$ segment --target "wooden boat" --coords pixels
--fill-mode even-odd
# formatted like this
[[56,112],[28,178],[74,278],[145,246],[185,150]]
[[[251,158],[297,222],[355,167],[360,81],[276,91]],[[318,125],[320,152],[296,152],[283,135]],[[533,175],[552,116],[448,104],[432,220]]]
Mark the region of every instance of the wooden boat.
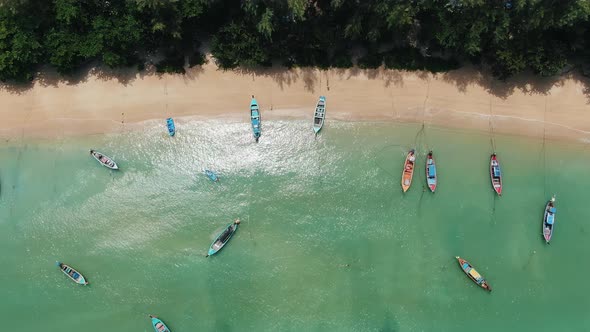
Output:
[[153,327],[156,332],[170,332],[170,329],[165,325],[163,321],[152,315],[148,315],[151,319]]
[[437,185],[436,163],[435,162],[432,151],[430,151],[427,156],[426,163],[426,176],[427,184],[430,190],[434,193],[436,189]]
[[260,124],[261,124],[259,107],[257,102],[253,95],[252,97],[250,106],[251,118],[251,123],[254,137],[257,143],[261,135],[261,131]]
[[56,264],[65,275],[66,275],[72,280],[78,284],[85,285],[90,284],[86,280],[83,275],[76,270],[70,266],[66,264],[60,262],[56,262]]
[[413,176],[415,163],[415,150],[413,149],[408,152],[408,153],[404,163],[404,168],[402,174],[401,187],[402,185],[403,192],[405,192],[410,188]]
[[322,129],[325,119],[325,112],[326,100],[324,96],[320,96],[317,104],[315,109],[314,118],[313,128],[316,135],[317,135],[320,130]]
[[238,219],[233,222],[234,223],[229,224],[223,232],[222,231],[211,245],[207,255],[207,257],[217,253],[223,248],[237,230],[240,220]]
[[500,197],[502,193],[502,176],[501,171],[500,164],[495,153],[491,155],[490,162],[490,175],[493,188]]
[[547,203],[545,208],[542,226],[542,233],[545,240],[548,245],[553,233],[555,217],[556,209],[554,205],[555,197],[553,196]]
[[118,166],[117,165],[112,159],[105,155],[101,153],[94,150],[90,150],[90,154],[101,164],[109,169],[118,170]]
[[216,182],[219,180],[219,179],[216,173],[212,171],[205,169],[204,171],[207,176],[211,181]]
[[167,126],[168,132],[170,136],[174,136],[175,134],[175,126],[174,122],[172,118],[169,118],[165,121],[167,122]]
[[458,256],[456,258],[458,261],[461,268],[466,275],[479,286],[491,292],[493,290],[492,289],[487,282],[470,264],[470,263],[463,259]]

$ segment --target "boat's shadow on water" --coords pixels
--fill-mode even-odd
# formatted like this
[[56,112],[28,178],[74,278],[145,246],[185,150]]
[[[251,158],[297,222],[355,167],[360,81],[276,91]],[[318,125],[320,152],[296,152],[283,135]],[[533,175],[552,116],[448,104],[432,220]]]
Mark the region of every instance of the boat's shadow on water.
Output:
[[399,332],[400,330],[399,324],[397,322],[390,314],[387,314],[383,322],[383,326],[379,329],[379,332]]
[[[225,332],[234,331],[223,319],[216,319],[215,322],[215,326],[214,331],[220,331]],[[238,330],[234,330],[236,331]]]

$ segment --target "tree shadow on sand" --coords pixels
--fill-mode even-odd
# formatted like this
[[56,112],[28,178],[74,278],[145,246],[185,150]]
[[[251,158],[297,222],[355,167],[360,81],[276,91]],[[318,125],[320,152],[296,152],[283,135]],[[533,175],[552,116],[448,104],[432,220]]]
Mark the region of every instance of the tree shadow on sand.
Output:
[[272,66],[274,67],[252,68],[237,68],[232,70],[238,73],[244,75],[252,76],[253,81],[258,77],[267,77],[275,81],[281,90],[283,90],[295,83],[301,78],[306,82],[306,89],[310,89],[313,90],[315,85],[315,81],[309,73],[301,72],[297,69],[290,69],[280,66]]
[[590,103],[590,79],[584,76],[575,68],[563,74],[549,77],[543,77],[537,76],[530,72],[523,73],[510,78],[506,80],[501,80],[497,79],[489,72],[471,67],[464,67],[462,68],[437,75],[444,80],[443,81],[454,84],[459,91],[465,92],[468,86],[473,85],[482,87],[490,94],[501,99],[505,99],[518,91],[525,94],[532,95],[548,95],[552,88],[563,86],[566,80],[572,80],[577,83],[581,83],[584,87],[583,92],[587,99],[587,103]]
[[[383,68],[375,69],[362,69],[355,67],[348,69],[333,68],[329,69],[323,69],[308,67],[287,68],[282,66],[276,66],[267,68],[238,68],[233,70],[243,75],[251,75],[253,80],[259,77],[266,77],[270,78],[277,83],[278,87],[282,90],[288,89],[291,85],[299,83],[299,79],[303,82],[305,90],[314,94],[317,88],[325,85],[326,89],[330,89],[329,77],[335,77],[341,80],[347,80],[362,75],[371,80],[383,80],[386,88],[393,84],[397,86],[403,86],[403,76],[404,72],[391,70],[387,70]],[[429,73],[423,72],[416,72],[420,78],[426,79]]]
[[[438,78],[445,82],[455,85],[459,91],[466,92],[469,86],[477,86],[481,87],[490,94],[501,99],[505,99],[516,92],[520,92],[530,95],[548,95],[552,88],[564,86],[565,81],[570,80],[581,83],[585,87],[583,92],[587,97],[588,103],[590,103],[590,79],[586,78],[578,70],[572,70],[559,76],[545,77],[540,77],[530,73],[524,73],[506,80],[496,79],[491,73],[471,66],[467,66],[460,69],[442,73],[433,73],[425,71],[408,71],[387,69],[382,66],[376,69],[363,69],[356,67],[345,69],[333,68],[325,70],[316,68],[288,68],[280,66],[264,68],[239,68],[233,70],[244,75],[251,75],[254,82],[259,77],[268,77],[275,81],[282,91],[297,83],[301,80],[306,91],[315,93],[319,84],[324,85],[324,81],[329,79],[348,80],[356,77],[363,76],[370,80],[382,80],[385,87],[395,86],[404,87],[404,79],[407,74],[424,81],[434,78]],[[330,89],[329,82],[325,82],[326,88]]]
[[[34,80],[30,82],[19,83],[11,82],[4,83],[0,82],[0,91],[6,91],[12,94],[21,94],[25,93],[32,88],[36,83],[44,87],[57,87],[61,84],[70,85],[75,85],[87,82],[90,76],[102,81],[115,81],[123,86],[127,86],[137,79],[141,79],[145,77],[154,76],[160,77],[171,74],[157,72],[154,64],[150,62],[145,64],[145,69],[140,71],[135,67],[111,68],[94,63],[89,63],[73,73],[65,75],[59,73],[54,67],[47,66],[42,67],[36,75]],[[196,80],[206,70],[201,66],[195,66],[191,68],[185,67],[186,73],[182,75],[185,81],[187,82]]]
[[46,67],[38,73],[35,82],[43,86],[58,86],[59,84],[74,85],[87,82],[90,77],[95,77],[100,80],[106,81],[113,80],[125,86],[136,79],[155,74],[155,68],[148,65],[146,70],[138,71],[136,67],[125,67],[115,69],[100,65],[97,63],[88,63],[78,70],[70,74],[65,75],[59,74],[53,67]]
[[8,83],[0,82],[0,92],[6,91],[12,94],[20,95],[25,93],[32,88],[32,83],[28,82],[29,83]]
[[[267,77],[272,79],[278,86],[282,90],[288,89],[291,85],[302,82],[306,91],[315,93],[317,88],[324,85],[330,90],[330,79],[348,80],[362,75],[370,80],[382,80],[385,87],[395,86],[403,88],[405,75],[410,74],[422,80],[428,80],[434,77],[441,79],[445,82],[455,85],[459,91],[466,92],[469,86],[479,86],[492,95],[499,98],[505,99],[518,91],[530,95],[548,95],[552,88],[563,86],[566,80],[570,80],[583,85],[583,92],[590,105],[590,78],[583,76],[577,67],[573,67],[567,72],[557,76],[543,77],[536,76],[529,72],[520,74],[506,80],[498,80],[488,71],[471,66],[466,66],[456,70],[436,74],[424,71],[407,71],[386,69],[382,66],[376,69],[363,69],[356,67],[345,69],[332,68],[328,69],[322,69],[309,67],[289,68],[275,65],[271,67],[242,67],[231,70],[239,74],[252,76],[253,82],[259,77]],[[114,80],[125,86],[136,80],[148,76],[163,76],[164,74],[156,72],[155,66],[151,63],[146,64],[146,70],[139,71],[134,67],[113,69],[93,63],[89,63],[81,69],[70,75],[61,75],[54,69],[48,66],[41,68],[33,82],[25,83],[0,83],[0,91],[7,91],[14,94],[21,94],[27,92],[35,83],[44,86],[57,86],[61,84],[74,85],[85,82],[92,76],[100,80]],[[187,68],[183,78],[187,83],[195,80],[207,70],[206,65]],[[213,61],[209,56],[208,61]]]

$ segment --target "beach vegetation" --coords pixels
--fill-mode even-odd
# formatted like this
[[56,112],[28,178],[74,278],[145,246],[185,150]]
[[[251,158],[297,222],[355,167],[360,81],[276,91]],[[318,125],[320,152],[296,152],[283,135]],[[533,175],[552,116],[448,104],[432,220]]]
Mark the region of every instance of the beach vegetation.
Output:
[[357,62],[358,67],[362,69],[375,69],[379,67],[383,64],[383,55],[380,53],[369,53],[359,58]]
[[197,66],[204,65],[207,61],[206,56],[202,53],[198,51],[196,51],[189,55],[188,62],[189,60],[189,67],[191,68],[195,66]]
[[344,69],[353,67],[354,64],[350,55],[344,51],[335,54],[332,58],[331,63],[331,67]]
[[[110,68],[137,66],[146,63],[155,56],[165,58],[156,64],[157,71],[183,73],[187,57],[189,66],[202,65],[206,59],[199,49],[203,41],[216,64],[222,69],[263,66],[279,63],[288,67],[349,68],[355,61],[360,68],[367,69],[380,67],[402,70],[425,70],[436,72],[451,70],[468,63],[490,70],[495,76],[502,79],[527,71],[543,76],[557,75],[572,63],[584,68],[590,65],[590,2],[577,0],[546,1],[542,0],[494,0],[409,0],[405,1],[377,0],[362,1],[354,0],[311,1],[299,0],[246,0],[237,2],[228,0],[51,0],[5,0],[0,3],[0,81],[30,81],[41,65],[52,65],[61,74],[72,74],[87,64],[98,62]],[[351,54],[365,54],[357,59]]]
[[[43,47],[44,47],[40,31],[43,27],[42,23],[37,20],[32,16],[27,14],[27,11],[32,9],[28,3],[21,3],[18,1],[10,1],[0,5],[0,80],[3,81],[11,80],[19,82],[26,82],[33,79],[35,68],[44,61]],[[43,15],[47,15],[48,6],[42,5],[35,9],[35,12]]]
[[231,69],[240,66],[248,67],[259,66],[270,61],[269,54],[264,47],[260,47],[264,45],[263,35],[259,34],[256,30],[242,24],[232,22],[228,25],[222,28],[213,38],[211,45],[211,50],[215,57],[215,60],[218,66],[223,69]]
[[155,64],[157,73],[174,73],[183,74],[186,72],[184,67],[185,63],[185,59],[184,56],[176,54],[169,54],[167,57],[160,61]]

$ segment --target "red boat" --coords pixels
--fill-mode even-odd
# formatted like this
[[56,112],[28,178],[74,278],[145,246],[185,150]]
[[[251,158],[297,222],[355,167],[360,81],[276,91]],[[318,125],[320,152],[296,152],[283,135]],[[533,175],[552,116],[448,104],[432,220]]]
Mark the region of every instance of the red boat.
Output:
[[499,162],[495,153],[491,155],[490,164],[490,172],[491,180],[493,188],[498,195],[501,196],[502,192],[502,176]]
[[414,171],[415,161],[415,150],[411,149],[408,153],[404,163],[404,168],[402,174],[401,186],[404,193],[410,188],[412,181]]

